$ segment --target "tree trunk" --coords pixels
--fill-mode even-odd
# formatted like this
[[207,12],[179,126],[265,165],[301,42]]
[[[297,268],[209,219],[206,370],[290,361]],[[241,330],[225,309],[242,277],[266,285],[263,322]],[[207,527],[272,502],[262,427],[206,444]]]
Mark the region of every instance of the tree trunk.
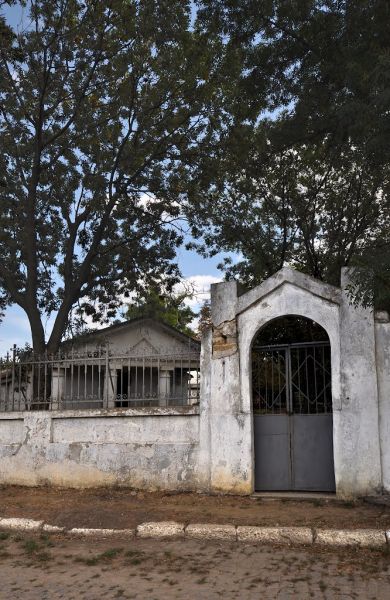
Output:
[[46,361],[47,357],[44,331],[41,320],[41,316],[38,309],[34,307],[27,312],[31,328],[33,352],[31,369],[32,385],[32,397],[31,410],[46,410],[50,408],[51,386],[51,369]]

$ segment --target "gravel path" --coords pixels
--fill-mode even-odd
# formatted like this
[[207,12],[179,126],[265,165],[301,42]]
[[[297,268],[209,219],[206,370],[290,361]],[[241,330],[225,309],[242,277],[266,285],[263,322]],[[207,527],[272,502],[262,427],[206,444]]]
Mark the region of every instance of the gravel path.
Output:
[[0,538],[1,600],[29,600],[170,599],[256,599],[357,598],[377,600],[389,598],[390,580],[390,557],[388,553],[365,550],[325,550],[317,548],[283,548],[275,546],[233,545],[226,542],[202,542],[194,540],[175,540],[119,539],[113,540],[73,539],[58,535],[10,534],[2,531]]

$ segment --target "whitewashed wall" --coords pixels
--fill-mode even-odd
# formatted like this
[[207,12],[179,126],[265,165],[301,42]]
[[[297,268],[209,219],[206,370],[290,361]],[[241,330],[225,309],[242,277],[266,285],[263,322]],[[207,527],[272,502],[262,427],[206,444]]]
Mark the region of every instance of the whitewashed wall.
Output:
[[198,468],[199,436],[199,415],[196,408],[188,407],[176,410],[161,408],[119,411],[82,411],[10,413],[0,415],[0,482],[33,486],[48,484],[75,487],[85,487],[107,485],[120,485],[138,488],[174,490],[191,490],[205,485]]
[[[212,312],[213,330],[202,340],[200,407],[157,408],[11,413],[0,413],[0,483],[31,485],[48,484],[79,487],[113,484],[145,489],[192,490],[247,494],[254,491],[254,455],[250,355],[252,341],[262,327],[277,317],[294,314],[313,319],[325,329],[330,339],[332,360],[333,432],[336,485],[338,496],[347,497],[390,492],[390,323],[387,314],[374,315],[370,310],[352,306],[343,290],[325,285],[290,269],[284,269],[260,286],[239,297],[236,282],[217,284],[212,287]],[[146,335],[142,330],[136,343],[145,343]],[[348,285],[347,274],[343,272],[343,289]]]

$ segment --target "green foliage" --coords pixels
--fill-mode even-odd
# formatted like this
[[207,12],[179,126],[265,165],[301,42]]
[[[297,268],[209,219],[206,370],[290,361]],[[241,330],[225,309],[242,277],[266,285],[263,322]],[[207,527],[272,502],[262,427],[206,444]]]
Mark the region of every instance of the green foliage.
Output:
[[211,315],[211,305],[209,300],[205,300],[202,305],[199,313],[198,332],[198,336],[200,337],[209,330],[210,330],[212,326]]
[[[205,242],[200,248],[203,253],[217,253],[222,248],[239,254],[243,257],[234,264],[227,260],[224,264],[228,277],[236,277],[249,286],[256,285],[287,263],[319,279],[338,285],[341,267],[355,264],[359,256],[367,255],[385,231],[390,231],[390,213],[388,201],[389,171],[384,167],[371,168],[360,151],[347,146],[333,153],[326,143],[289,148],[278,152],[269,144],[266,152],[262,153],[255,141],[253,146],[248,148],[243,163],[239,165],[239,171],[221,172],[224,185],[209,189],[208,193],[193,199],[198,209],[189,213],[195,237],[203,234]],[[199,243],[191,244],[199,247]]]
[[[258,283],[286,264],[331,283],[338,284],[341,266],[355,266],[355,282],[350,292],[358,300],[374,299],[377,306],[390,305],[389,187],[390,115],[390,38],[388,31],[390,4],[385,0],[338,0],[291,2],[283,0],[228,2],[221,0],[202,0],[200,14],[203,30],[219,36],[228,49],[240,48],[240,75],[228,91],[225,104],[230,117],[219,147],[195,173],[199,185],[189,188],[188,216],[192,223],[194,236],[204,241],[191,244],[207,256],[227,249],[241,256],[236,265],[227,260],[223,265],[229,277],[237,277],[251,286]],[[366,276],[367,269],[374,271],[374,276]]]
[[[75,308],[99,321],[114,315],[123,297],[163,280],[173,285],[179,275],[175,263],[175,248],[182,239],[176,222],[180,212],[183,175],[216,138],[220,99],[213,91],[218,88],[219,57],[224,52],[219,39],[201,31],[191,23],[191,3],[183,0],[164,2],[129,0],[111,0],[104,2],[33,0],[27,3],[28,25],[7,39],[0,47],[0,168],[2,184],[0,188],[0,287],[4,303],[16,303],[24,309],[30,320],[34,350],[55,352],[68,325],[70,312]],[[49,340],[45,340],[43,322],[52,313],[56,317]]]
[[167,324],[190,336],[194,336],[194,332],[189,326],[196,315],[189,306],[185,305],[185,300],[190,297],[188,293],[176,294],[171,293],[167,294],[156,288],[151,288],[129,305],[125,313],[126,319],[143,318],[152,318]]
[[236,119],[250,118],[252,122],[265,117],[264,109],[270,112],[275,111],[284,128],[275,130],[276,137],[283,146],[288,142],[300,143],[323,138],[324,134],[331,134],[334,144],[351,140],[356,144],[365,145],[372,156],[381,162],[384,152],[388,153],[390,120],[389,108],[390,40],[388,29],[390,18],[390,3],[386,0],[312,0],[298,1],[274,0],[230,2],[223,0],[201,0],[203,30],[219,34],[227,46],[241,48],[241,75],[239,85],[243,93],[245,111],[236,104],[233,108]]

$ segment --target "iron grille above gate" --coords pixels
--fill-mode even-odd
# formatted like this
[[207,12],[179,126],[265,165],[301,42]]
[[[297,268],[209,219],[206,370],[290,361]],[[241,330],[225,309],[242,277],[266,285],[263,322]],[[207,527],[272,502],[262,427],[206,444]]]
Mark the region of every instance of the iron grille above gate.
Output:
[[314,343],[295,344],[272,346],[254,346],[252,350],[252,369],[253,409],[255,414],[268,414],[273,415],[290,414],[315,415],[332,413],[331,378],[331,355],[329,342],[312,342]]

